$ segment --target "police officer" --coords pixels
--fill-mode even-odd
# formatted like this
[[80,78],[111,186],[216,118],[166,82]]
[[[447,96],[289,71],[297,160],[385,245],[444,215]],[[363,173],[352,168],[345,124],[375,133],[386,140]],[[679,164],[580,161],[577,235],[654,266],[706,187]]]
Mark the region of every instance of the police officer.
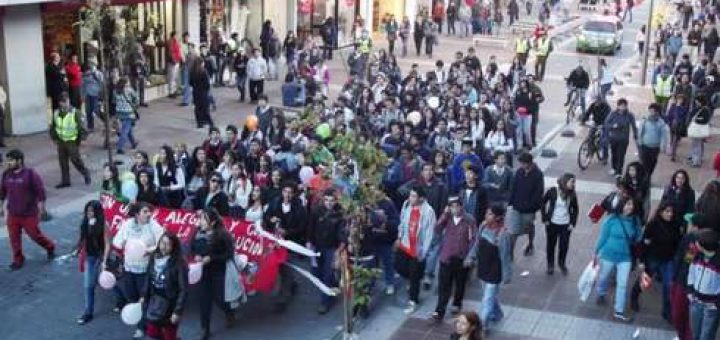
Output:
[[526,65],[528,54],[530,47],[530,42],[527,37],[527,33],[523,31],[522,36],[517,38],[516,37],[515,46],[516,56],[519,62],[522,66]]
[[83,176],[86,185],[91,184],[91,177],[80,156],[79,151],[79,145],[81,141],[86,135],[83,125],[75,108],[70,106],[69,97],[67,92],[63,92],[60,97],[60,104],[58,109],[54,111],[50,129],[50,134],[57,147],[61,173],[61,183],[55,186],[58,189],[70,187],[69,160]]
[[536,44],[536,50],[535,73],[538,81],[542,81],[544,77],[546,66],[546,62],[549,55],[553,48],[551,40],[548,36],[546,32],[543,32],[541,36],[537,39]]

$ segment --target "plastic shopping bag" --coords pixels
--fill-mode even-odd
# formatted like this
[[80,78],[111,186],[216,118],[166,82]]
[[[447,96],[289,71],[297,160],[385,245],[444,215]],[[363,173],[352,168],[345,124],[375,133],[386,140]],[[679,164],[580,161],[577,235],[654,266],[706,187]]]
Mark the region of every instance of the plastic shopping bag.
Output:
[[591,260],[583,272],[578,282],[578,288],[580,295],[580,300],[584,302],[588,299],[597,280],[599,268],[600,267]]

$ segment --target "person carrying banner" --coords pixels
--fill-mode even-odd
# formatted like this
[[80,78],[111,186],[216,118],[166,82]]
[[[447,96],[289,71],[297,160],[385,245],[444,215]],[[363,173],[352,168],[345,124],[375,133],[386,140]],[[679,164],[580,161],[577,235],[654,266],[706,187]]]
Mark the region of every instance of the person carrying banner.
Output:
[[201,262],[203,266],[200,282],[200,307],[202,334],[202,339],[210,339],[210,324],[213,300],[223,311],[226,319],[226,325],[229,329],[234,325],[235,319],[234,311],[225,300],[225,280],[227,261],[232,260],[234,255],[234,249],[233,238],[225,228],[220,214],[214,208],[206,208],[198,212],[197,225],[198,229],[190,243],[191,255],[195,262]]
[[[335,191],[332,189],[327,189],[323,195],[323,203],[314,212],[311,217],[311,222],[309,223],[307,244],[308,248],[313,249],[320,253],[315,270],[315,274],[323,283],[329,287],[336,287],[338,283],[336,277],[333,267],[335,260],[335,256],[337,251],[345,246],[346,239],[345,226],[346,221],[343,216],[342,207],[338,204]],[[333,302],[332,297],[324,293],[321,293],[321,305],[317,312],[320,314],[326,314],[329,310]]]

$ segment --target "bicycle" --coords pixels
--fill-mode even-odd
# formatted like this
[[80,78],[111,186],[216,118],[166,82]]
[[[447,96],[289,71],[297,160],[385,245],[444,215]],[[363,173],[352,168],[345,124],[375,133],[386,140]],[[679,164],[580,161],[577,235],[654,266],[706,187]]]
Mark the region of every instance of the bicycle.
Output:
[[574,120],[576,116],[576,112],[579,110],[582,111],[580,93],[579,89],[574,87],[569,88],[570,94],[570,100],[568,103],[566,111],[566,124],[568,124]]
[[601,162],[605,162],[607,155],[602,152],[603,148],[601,143],[602,133],[602,126],[596,126],[591,128],[588,134],[579,147],[577,157],[578,166],[582,170],[586,170],[594,158]]

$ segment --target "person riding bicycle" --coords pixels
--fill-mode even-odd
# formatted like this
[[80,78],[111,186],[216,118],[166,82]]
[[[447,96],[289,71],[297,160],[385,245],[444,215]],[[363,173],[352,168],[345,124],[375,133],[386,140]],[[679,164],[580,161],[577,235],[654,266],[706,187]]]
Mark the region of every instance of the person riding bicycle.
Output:
[[570,74],[566,79],[566,84],[568,89],[567,98],[564,106],[567,106],[571,104],[572,96],[573,92],[576,92],[583,114],[586,112],[585,94],[590,84],[590,79],[589,75],[586,70],[585,71],[581,62],[576,68],[572,70]]
[[580,118],[580,124],[585,125],[588,119],[592,116],[592,120],[594,124],[594,127],[598,127],[604,123],[605,119],[610,112],[611,108],[607,102],[598,94],[594,94],[592,98],[590,105],[585,112]]

